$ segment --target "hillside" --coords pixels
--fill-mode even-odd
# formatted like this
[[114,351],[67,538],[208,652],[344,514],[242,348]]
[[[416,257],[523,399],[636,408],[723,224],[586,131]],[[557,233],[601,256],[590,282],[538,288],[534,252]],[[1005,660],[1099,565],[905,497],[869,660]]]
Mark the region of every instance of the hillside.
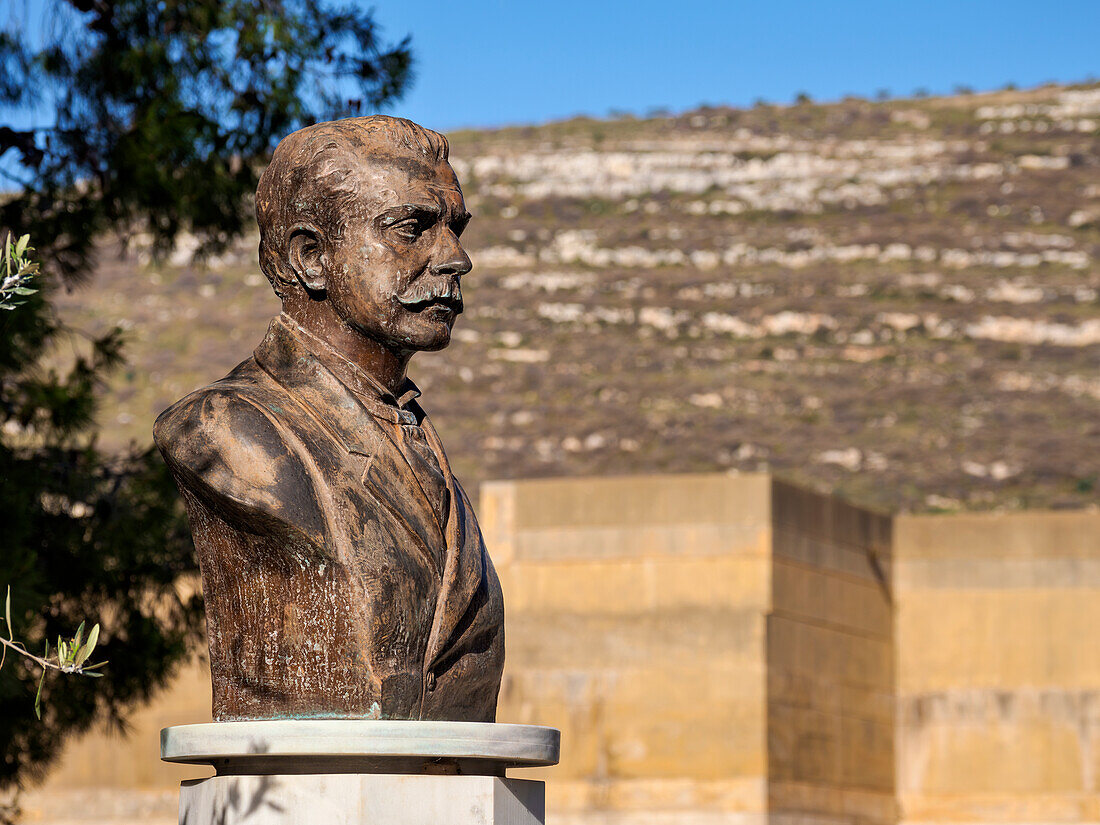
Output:
[[[912,510],[1096,506],[1100,475],[1100,85],[952,97],[736,109],[712,107],[656,119],[574,120],[535,127],[452,134],[452,159],[475,217],[465,238],[476,268],[465,280],[466,311],[448,351],[418,356],[411,369],[460,475],[473,485],[491,478],[764,468],[869,505]],[[181,395],[226,373],[260,339],[278,304],[256,266],[254,236],[232,253],[202,265],[189,263],[186,245],[163,266],[106,249],[94,285],[63,298],[65,315],[85,328],[120,323],[128,330],[130,366],[104,396],[103,443],[147,442],[154,415]]]

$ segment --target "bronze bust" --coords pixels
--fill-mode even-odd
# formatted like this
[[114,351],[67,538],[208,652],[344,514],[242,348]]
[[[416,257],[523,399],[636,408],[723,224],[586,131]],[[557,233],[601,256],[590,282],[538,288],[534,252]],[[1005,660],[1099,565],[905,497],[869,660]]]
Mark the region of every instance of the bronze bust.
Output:
[[449,468],[442,446],[405,373],[412,354],[446,347],[462,303],[460,283],[472,265],[458,238],[469,219],[443,136],[403,119],[375,116],[318,124],[293,133],[278,144],[256,194],[260,265],[283,305],[254,354],[221,380],[178,401],[157,419],[153,436],[183,494],[199,558],[206,604],[215,720],[322,717],[494,721],[504,655],[503,597],[470,502]]

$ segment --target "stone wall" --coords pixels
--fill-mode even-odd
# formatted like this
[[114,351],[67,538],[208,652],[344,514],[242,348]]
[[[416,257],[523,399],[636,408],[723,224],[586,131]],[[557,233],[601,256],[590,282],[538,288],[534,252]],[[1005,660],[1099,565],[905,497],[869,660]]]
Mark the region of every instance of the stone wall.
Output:
[[763,822],[767,807],[765,618],[769,600],[771,526],[769,477],[712,475],[510,482],[483,486],[481,516],[488,544],[500,569],[507,613],[507,663],[499,720],[553,725],[562,729],[563,750],[561,766],[536,774],[548,778],[548,809],[552,822]]
[[1100,513],[1036,513],[898,517],[895,523],[898,658],[897,777],[901,817],[905,823],[1100,822]]
[[590,821],[699,821],[775,820],[781,822],[894,823],[894,650],[890,592],[890,519],[759,475],[711,475],[500,483],[485,488],[482,507],[489,545],[501,562],[509,620],[508,666],[501,717],[555,725],[563,729],[563,765],[550,772],[550,810]]
[[894,642],[891,596],[891,518],[778,482],[773,485],[772,605],[767,624],[769,808],[773,822],[860,823],[888,824],[896,820],[894,785]]

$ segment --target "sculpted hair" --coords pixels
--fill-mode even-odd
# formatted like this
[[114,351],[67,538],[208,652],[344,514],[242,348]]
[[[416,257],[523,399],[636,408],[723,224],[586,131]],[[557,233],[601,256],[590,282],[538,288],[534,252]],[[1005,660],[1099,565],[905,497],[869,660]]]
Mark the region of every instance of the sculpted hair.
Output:
[[287,241],[295,226],[311,223],[338,241],[346,227],[342,216],[364,195],[359,178],[354,172],[356,165],[372,158],[389,158],[395,155],[420,157],[438,163],[447,162],[450,147],[444,136],[406,119],[375,115],[316,124],[291,133],[279,143],[268,166],[260,178],[256,194],[256,214],[260,232],[259,255],[260,268],[280,298],[297,282],[294,272],[287,266]]

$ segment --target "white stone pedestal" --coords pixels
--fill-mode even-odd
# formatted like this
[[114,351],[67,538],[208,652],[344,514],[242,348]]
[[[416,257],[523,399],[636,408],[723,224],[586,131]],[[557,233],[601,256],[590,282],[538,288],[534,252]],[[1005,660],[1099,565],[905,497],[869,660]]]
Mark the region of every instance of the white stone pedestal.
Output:
[[544,821],[544,782],[505,778],[506,768],[556,765],[559,754],[560,733],[554,728],[486,723],[351,720],[281,720],[257,722],[232,722],[170,727],[161,732],[161,750],[164,761],[213,765],[218,775],[181,784],[180,825],[439,825],[541,825]]

